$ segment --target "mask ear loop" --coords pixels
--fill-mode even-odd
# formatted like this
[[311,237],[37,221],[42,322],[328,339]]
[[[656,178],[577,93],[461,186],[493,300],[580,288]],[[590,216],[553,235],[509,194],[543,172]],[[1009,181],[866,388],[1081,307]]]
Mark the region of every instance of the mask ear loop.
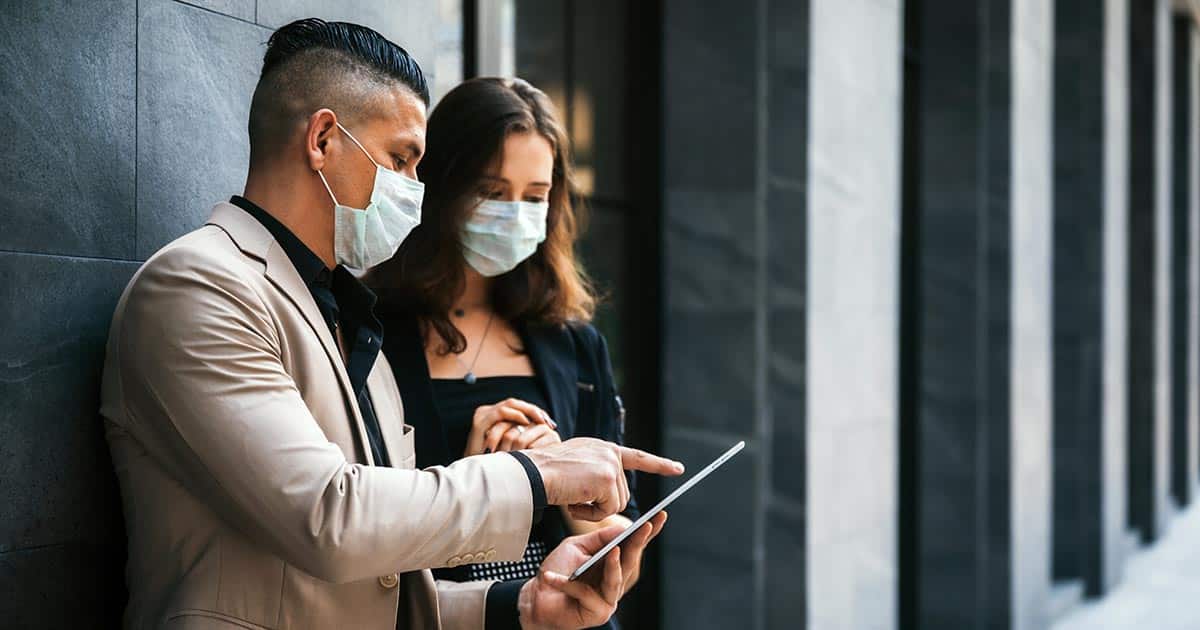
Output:
[[339,122],[335,122],[338,128],[349,137],[356,146],[358,146],[373,164],[379,168],[380,166],[371,156],[362,144],[347,130]]
[[322,171],[318,169],[318,174],[327,191],[331,197],[335,205],[335,206],[339,205],[331,189],[323,175]]

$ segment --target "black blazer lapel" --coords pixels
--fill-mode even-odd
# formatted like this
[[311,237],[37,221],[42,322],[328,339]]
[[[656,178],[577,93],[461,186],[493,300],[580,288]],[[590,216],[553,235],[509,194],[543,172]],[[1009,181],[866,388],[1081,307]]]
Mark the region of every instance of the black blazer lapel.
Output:
[[565,326],[522,326],[519,331],[537,377],[549,401],[551,417],[558,423],[558,432],[564,440],[575,435],[578,404],[578,367],[574,339]]

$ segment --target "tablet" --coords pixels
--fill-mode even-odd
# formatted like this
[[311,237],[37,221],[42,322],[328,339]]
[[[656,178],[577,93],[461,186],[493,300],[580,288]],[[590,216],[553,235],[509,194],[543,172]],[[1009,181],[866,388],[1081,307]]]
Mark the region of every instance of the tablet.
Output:
[[679,497],[685,493],[744,448],[744,441],[740,441],[702,470],[693,476],[635,521],[625,530],[582,565],[573,572],[569,579],[576,580],[601,559],[633,533],[637,531],[648,521]]

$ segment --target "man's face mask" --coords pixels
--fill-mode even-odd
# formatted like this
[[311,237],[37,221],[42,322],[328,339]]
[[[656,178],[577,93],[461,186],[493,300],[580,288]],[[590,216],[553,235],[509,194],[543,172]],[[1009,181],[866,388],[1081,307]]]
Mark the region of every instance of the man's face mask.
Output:
[[357,209],[339,204],[322,172],[317,172],[334,202],[335,222],[334,240],[336,261],[340,264],[358,269],[368,269],[391,258],[408,235],[420,222],[424,187],[422,183],[376,163],[360,142],[340,124],[336,123],[338,127],[367,157],[377,168],[369,204],[365,209]]

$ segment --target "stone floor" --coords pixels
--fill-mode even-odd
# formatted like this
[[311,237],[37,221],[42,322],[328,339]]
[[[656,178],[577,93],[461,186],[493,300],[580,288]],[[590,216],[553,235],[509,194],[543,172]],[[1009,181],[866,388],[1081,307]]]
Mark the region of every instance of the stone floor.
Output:
[[1053,626],[1054,630],[1195,630],[1200,629],[1200,505],[1194,503],[1189,509],[1180,513],[1172,523],[1166,535],[1157,543],[1132,557],[1121,584],[1106,597],[1080,605]]

